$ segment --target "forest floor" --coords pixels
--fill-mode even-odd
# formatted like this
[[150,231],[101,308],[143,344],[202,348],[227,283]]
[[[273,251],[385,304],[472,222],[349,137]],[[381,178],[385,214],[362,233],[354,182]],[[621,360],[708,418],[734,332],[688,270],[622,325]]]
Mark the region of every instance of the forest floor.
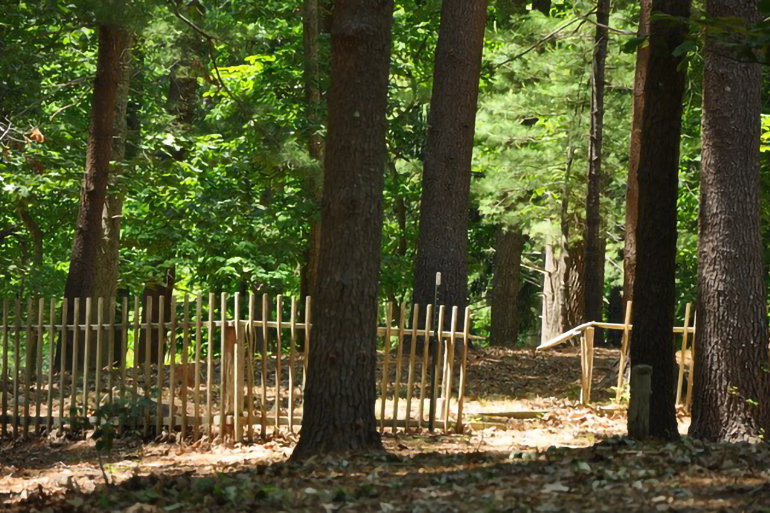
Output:
[[[383,438],[387,452],[364,457],[315,459],[300,465],[287,462],[297,437],[287,433],[263,445],[239,446],[144,444],[136,440],[118,440],[104,467],[115,485],[105,487],[92,440],[67,443],[46,441],[18,441],[0,446],[0,511],[19,512],[121,511],[125,512],[252,511],[462,511],[770,511],[770,446],[742,444],[706,444],[684,437],[680,442],[640,444],[625,438],[625,410],[603,409],[614,392],[600,382],[610,373],[618,351],[602,349],[596,350],[594,408],[578,406],[580,366],[576,347],[541,353],[525,350],[481,350],[472,352],[469,359],[469,399],[465,409],[476,421],[510,411],[548,411],[537,418],[508,420],[504,426],[479,427],[464,434],[385,434]],[[680,414],[680,428],[684,433],[689,419]]]

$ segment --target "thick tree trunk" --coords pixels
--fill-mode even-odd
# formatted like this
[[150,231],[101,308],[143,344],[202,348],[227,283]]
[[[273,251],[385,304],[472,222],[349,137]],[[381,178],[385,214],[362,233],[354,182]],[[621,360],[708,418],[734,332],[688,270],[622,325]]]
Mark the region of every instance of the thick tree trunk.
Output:
[[[112,298],[116,298],[119,270],[119,250],[123,200],[119,182],[125,157],[128,127],[127,107],[128,103],[132,55],[130,42],[121,56],[121,74],[116,95],[116,108],[112,148],[112,161],[117,164],[112,168],[108,182],[108,190],[102,214],[102,237],[95,270],[94,296],[104,298],[104,319],[109,319],[109,311]],[[103,366],[108,363],[109,351],[108,343],[102,346],[103,351],[100,360]],[[121,348],[120,337],[115,337],[113,351],[114,357],[119,358]]]
[[[627,181],[625,231],[623,302],[633,300],[633,290],[636,267],[636,232],[638,213],[638,170],[642,130],[642,120],[644,105],[644,86],[646,79],[649,57],[649,45],[642,45],[637,48],[635,76],[633,91],[633,105],[632,124],[629,147],[629,165]],[[638,37],[645,38],[649,32],[649,27],[651,0],[640,0],[641,6],[638,33]]]
[[584,247],[583,240],[567,245],[563,245],[560,252],[561,261],[559,265],[562,275],[560,283],[562,287],[561,299],[562,323],[563,332],[585,322],[585,280],[584,276],[585,268]]
[[[703,92],[702,149],[698,258],[699,266],[698,279],[699,299],[692,420],[690,432],[693,436],[708,440],[736,441],[756,439],[770,430],[770,375],[768,371],[768,331],[760,218],[760,157],[761,65],[742,62],[731,50],[710,39],[706,41]],[[756,2],[749,0],[708,0],[707,8],[708,17],[739,17],[753,24],[759,20]]]
[[491,344],[502,346],[515,346],[517,342],[519,321],[518,314],[518,299],[521,280],[521,259],[525,241],[524,236],[520,228],[514,227],[510,228],[500,227],[498,230],[497,241],[495,249],[493,285],[491,303]]
[[328,131],[322,216],[321,248],[307,384],[300,440],[292,455],[292,459],[302,459],[318,454],[352,451],[358,452],[382,449],[375,418],[377,345],[376,325],[383,214],[383,188],[386,165],[387,104],[393,1],[337,0],[334,6],[332,35],[331,84],[328,100]]
[[[124,28],[112,25],[101,25],[98,30],[99,40],[96,75],[92,102],[91,121],[83,183],[70,263],[64,294],[65,298],[70,301],[75,298],[93,297],[95,293],[96,269],[102,236],[102,213],[104,208],[112,155],[112,144],[115,121],[117,96],[122,73],[121,58],[130,47],[132,36]],[[70,370],[72,362],[65,362],[65,367]],[[84,351],[79,351],[80,356],[84,356]],[[74,310],[72,303],[69,312]]]
[[[674,57],[673,52],[684,40],[687,25],[679,21],[658,18],[650,23],[649,52],[644,88],[644,103],[638,169],[638,208],[636,277],[634,283],[634,312],[631,348],[631,366],[648,365],[652,368],[652,394],[650,398],[650,436],[663,438],[677,438],[678,434],[675,413],[674,378],[674,347],[672,334],[675,306],[675,276],[676,264],[678,172],[682,107],[686,73],[681,57]],[[689,14],[689,0],[652,0],[652,11],[672,16],[687,18]],[[632,401],[637,392],[631,388]]]
[[467,299],[467,257],[469,198],[473,144],[486,14],[486,0],[443,0],[439,33],[435,59],[434,78],[429,117],[422,185],[422,193],[414,284],[414,302],[423,305],[433,303],[436,272],[441,272],[441,302],[449,308],[456,306],[461,310],[465,307]]
[[[597,4],[595,41],[593,58],[591,112],[591,131],[589,145],[586,206],[585,255],[585,321],[601,321],[603,312],[604,274],[605,256],[602,229],[601,203],[602,189],[602,154],[605,76],[605,65],[607,53],[609,13],[610,5],[609,0],[598,0]],[[596,334],[595,344],[601,345],[603,331],[599,330]]]
[[541,344],[548,341],[562,333],[561,310],[561,287],[559,267],[559,260],[556,254],[556,250],[553,244],[547,244],[545,249],[544,270],[545,270],[544,277],[541,314]]
[[[304,81],[308,130],[307,138],[308,142],[308,153],[312,160],[319,163],[320,169],[308,176],[306,186],[309,194],[320,207],[322,197],[323,177],[322,164],[324,160],[324,140],[319,131],[322,125],[321,113],[322,107],[322,99],[320,86],[319,27],[319,5],[318,0],[304,0],[303,28],[304,54]],[[318,265],[321,237],[320,218],[314,217],[310,222],[306,260],[303,276],[305,276],[302,296],[313,295],[318,279]]]

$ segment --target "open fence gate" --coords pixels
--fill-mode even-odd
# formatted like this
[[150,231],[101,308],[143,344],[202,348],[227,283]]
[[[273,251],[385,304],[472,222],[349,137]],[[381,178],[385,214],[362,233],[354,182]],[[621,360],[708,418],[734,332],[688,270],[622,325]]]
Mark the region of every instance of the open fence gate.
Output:
[[[582,324],[553,338],[541,344],[535,349],[540,350],[550,349],[580,336],[581,384],[580,402],[585,405],[590,404],[593,378],[594,356],[594,334],[596,328],[619,330],[623,331],[620,353],[618,376],[615,401],[620,402],[624,387],[624,373],[630,346],[630,338],[633,327],[631,323],[632,309],[632,301],[627,301],[623,324],[593,321]],[[694,358],[696,325],[694,316],[692,326],[690,326],[691,312],[691,303],[686,303],[684,325],[680,327],[674,326],[673,331],[675,345],[677,335],[682,334],[681,349],[679,353],[676,405],[682,405],[689,410],[692,399],[692,389],[695,360]],[[689,367],[687,386],[684,386],[684,376],[688,361]],[[688,350],[688,339],[690,342]]]
[[[54,429],[72,429],[85,423],[93,425],[110,416],[123,427],[137,428],[146,437],[166,430],[194,438],[230,435],[238,442],[254,440],[284,426],[293,431],[302,421],[303,394],[310,344],[312,298],[308,297],[300,309],[296,298],[249,296],[247,302],[239,295],[211,294],[190,299],[186,294],[180,306],[174,296],[166,313],[164,297],[157,298],[157,318],[153,318],[153,297],[147,297],[143,306],[139,298],[71,300],[26,299],[26,308],[20,300],[2,302],[0,393],[0,435],[4,438],[43,434]],[[470,336],[471,309],[464,309],[462,329],[457,329],[460,311],[439,306],[438,325],[432,328],[433,306],[414,305],[409,313],[402,304],[394,327],[393,304],[387,304],[384,325],[378,327],[377,403],[376,408],[380,431],[420,428],[428,425],[430,340],[440,340],[437,368],[436,426],[462,431],[467,352]],[[444,329],[444,315],[451,315],[450,330]]]

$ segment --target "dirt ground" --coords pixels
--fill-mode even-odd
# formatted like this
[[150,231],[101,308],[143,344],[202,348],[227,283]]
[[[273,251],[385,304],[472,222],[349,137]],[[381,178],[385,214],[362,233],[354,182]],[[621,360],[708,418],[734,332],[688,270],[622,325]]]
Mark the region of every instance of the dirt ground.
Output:
[[[130,439],[118,440],[104,466],[112,485],[105,486],[92,440],[65,442],[48,440],[18,441],[0,446],[0,512],[77,512],[100,511],[142,512],[231,511],[532,511],[770,511],[770,448],[766,445],[707,444],[686,438],[676,443],[639,444],[625,438],[625,410],[604,409],[615,392],[600,383],[611,371],[617,351],[597,349],[594,406],[590,408],[578,406],[580,366],[576,347],[541,353],[525,350],[485,350],[472,352],[469,362],[468,419],[504,423],[506,428],[481,426],[464,434],[384,434],[386,452],[353,458],[328,458],[309,461],[301,465],[287,462],[297,436],[286,432],[265,444],[248,446],[149,444]],[[535,410],[548,412],[532,419],[504,419],[502,413]],[[689,420],[681,415],[680,428],[685,432]]]

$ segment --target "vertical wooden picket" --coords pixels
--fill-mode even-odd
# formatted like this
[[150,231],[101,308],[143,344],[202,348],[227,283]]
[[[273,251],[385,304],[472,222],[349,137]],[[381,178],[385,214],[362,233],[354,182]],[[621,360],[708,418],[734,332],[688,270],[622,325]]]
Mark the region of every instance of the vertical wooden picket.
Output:
[[234,316],[235,338],[233,354],[233,372],[232,393],[234,412],[234,421],[235,443],[243,443],[243,419],[242,414],[243,410],[242,406],[243,388],[243,372],[242,368],[243,360],[243,353],[242,349],[244,340],[242,327],[240,321],[240,292],[236,292],[234,296]]
[[463,330],[463,346],[460,373],[460,380],[458,390],[458,405],[456,431],[458,433],[462,433],[464,429],[463,418],[464,390],[465,392],[466,376],[467,353],[470,340],[470,307],[465,307]]
[[249,328],[248,333],[248,343],[245,348],[247,355],[246,361],[247,365],[247,438],[248,443],[253,443],[254,419],[254,406],[255,356],[256,329],[255,324],[255,315],[256,299],[253,291],[249,296],[248,324]]
[[67,359],[68,333],[68,299],[64,298],[62,302],[61,313],[61,318],[60,339],[61,343],[59,369],[59,419],[58,426],[61,431],[64,427],[65,409],[65,372]]
[[157,379],[156,381],[158,394],[156,404],[155,427],[155,437],[162,435],[163,417],[163,397],[165,342],[165,296],[162,295],[158,297],[158,312],[157,327],[158,349],[157,354]]
[[683,329],[678,378],[676,396],[676,406],[681,404],[682,397],[686,360],[687,348],[687,344],[689,333],[689,324],[691,309],[691,303],[687,303],[685,307],[684,330]]
[[386,307],[386,313],[384,342],[382,371],[381,392],[380,415],[380,432],[384,432],[385,428],[385,418],[387,395],[387,387],[389,378],[388,374],[389,370],[390,341],[391,335],[392,314],[393,306],[391,302],[389,302]]
[[305,303],[305,319],[304,321],[305,337],[303,361],[303,408],[304,406],[304,391],[306,390],[307,382],[307,375],[309,359],[309,353],[311,333],[311,296],[307,295]]
[[[110,297],[109,300],[108,323],[108,358],[106,363],[107,379],[107,404],[113,404],[113,386],[114,384],[113,375],[115,356],[115,327],[116,305],[116,297]],[[101,354],[98,359],[101,363]]]
[[[168,340],[169,364],[169,397],[168,408],[169,418],[168,427],[169,433],[174,434],[176,425],[175,388],[176,383],[175,379],[176,343],[176,337],[177,319],[176,315],[177,307],[177,298],[172,294],[170,304],[170,320]],[[162,391],[164,382],[162,380],[158,390]],[[158,403],[162,403],[162,392]]]
[[290,338],[289,361],[289,381],[288,385],[289,389],[288,406],[288,421],[290,434],[294,432],[294,421],[293,417],[294,411],[294,403],[295,395],[294,391],[295,381],[295,367],[296,363],[295,359],[296,333],[296,297],[291,297],[291,305]]
[[282,295],[278,295],[276,301],[276,351],[275,358],[276,362],[275,369],[275,413],[274,418],[275,422],[274,433],[280,432],[281,395],[282,373],[281,361],[282,345]]
[[220,414],[219,435],[223,440],[226,432],[226,407],[227,403],[226,398],[227,394],[226,377],[226,369],[228,364],[226,335],[227,327],[227,293],[221,293],[220,306],[221,327],[220,336],[220,381],[219,385],[220,405]]
[[211,441],[213,432],[213,398],[212,394],[214,366],[213,360],[214,340],[215,342],[214,321],[215,297],[214,293],[209,293],[208,304],[208,324],[207,329],[208,333],[207,362],[207,422],[206,433],[209,441]]
[[[151,351],[152,329],[152,321],[153,315],[152,311],[153,303],[153,296],[148,294],[146,300],[146,304],[145,309],[146,313],[145,336],[145,351],[144,374],[144,396],[147,403],[151,400],[150,396],[151,380]],[[143,429],[143,433],[146,438],[149,434],[150,416],[151,415],[149,405],[145,405],[144,410]]]
[[8,299],[3,299],[2,308],[3,306],[2,318],[3,322],[2,327],[2,342],[3,346],[2,365],[2,382],[3,384],[0,401],[2,410],[2,420],[1,425],[0,438],[5,439],[8,433],[7,427],[8,403],[8,360],[8,315],[9,303]]
[[629,350],[631,330],[630,326],[632,311],[632,307],[633,301],[630,300],[626,302],[626,308],[624,320],[624,325],[621,346],[616,395],[615,401],[619,403],[624,389],[624,378],[626,362]]
[[94,409],[97,410],[101,407],[101,378],[103,345],[103,318],[104,304],[103,297],[99,297],[97,300],[97,314],[96,349],[94,357],[95,365],[95,404]]
[[195,386],[194,397],[194,423],[193,440],[198,440],[201,435],[200,399],[201,373],[201,357],[202,335],[202,296],[198,295],[196,299],[196,319],[195,324],[196,328],[195,351],[195,369],[194,382]]
[[182,367],[180,391],[181,401],[181,438],[185,439],[187,435],[188,421],[187,406],[188,382],[189,377],[188,370],[189,363],[188,358],[190,329],[189,306],[189,295],[185,292],[183,303],[183,344],[181,362]]
[[49,340],[48,384],[46,405],[47,415],[46,423],[47,433],[50,434],[53,424],[53,376],[55,345],[55,328],[56,300],[50,298],[49,307],[49,324],[48,328]]
[[[406,309],[406,304],[402,303],[400,308],[397,344],[396,369],[396,374],[394,386],[394,394],[392,431],[394,434],[397,430],[398,416],[398,408],[402,370],[403,349]],[[407,423],[409,419],[407,415],[406,419]]]
[[72,371],[71,384],[70,415],[69,419],[71,424],[75,421],[75,417],[78,415],[77,396],[78,371],[79,365],[79,356],[80,330],[80,298],[75,298],[73,312],[73,333],[72,356]]
[[691,410],[694,376],[694,368],[696,364],[696,354],[697,332],[697,311],[693,318],[693,323],[692,327],[693,331],[693,335],[691,343],[691,364],[688,375],[687,393],[685,403],[685,408],[689,411]]
[[17,438],[19,434],[19,420],[20,410],[19,406],[20,394],[19,390],[20,368],[20,351],[21,347],[20,343],[21,335],[21,302],[17,299],[15,303],[14,353],[14,377],[13,384],[14,392],[13,396],[14,402],[14,411],[12,419],[13,439]]
[[133,357],[134,355],[132,366],[133,370],[132,397],[134,402],[138,402],[138,386],[141,363],[138,357],[141,340],[140,323],[141,319],[140,312],[140,300],[139,296],[135,296],[133,314]]
[[424,421],[424,403],[427,396],[426,391],[428,364],[429,365],[430,342],[431,324],[433,305],[427,305],[426,310],[424,336],[423,342],[422,365],[422,369],[420,393],[420,401],[418,407],[418,428],[422,428]]
[[89,399],[88,395],[89,389],[88,385],[90,365],[90,352],[92,325],[91,324],[91,316],[92,298],[88,297],[86,300],[84,334],[84,357],[83,380],[83,406],[82,415],[84,418],[88,418],[88,411]]
[[406,403],[406,432],[411,431],[412,412],[411,407],[412,397],[414,394],[414,380],[416,352],[418,342],[419,306],[416,302],[413,306],[413,310],[411,330],[410,348]]
[[124,295],[122,302],[121,317],[121,356],[119,361],[120,373],[120,398],[125,399],[127,391],[127,371],[128,359],[127,355],[128,347],[128,333],[129,327],[128,320],[129,316],[128,297]]
[[42,357],[44,328],[45,298],[39,298],[37,312],[37,340],[35,346],[35,359],[36,363],[35,368],[35,432],[38,437],[41,432],[41,407],[42,401],[41,392],[41,388],[43,372],[42,363],[43,359]]
[[267,411],[266,407],[267,399],[267,354],[268,332],[268,298],[267,294],[263,294],[262,299],[262,318],[261,323],[263,335],[261,349],[261,403],[260,407],[261,419],[261,436],[264,442],[267,438]]
[[32,333],[33,317],[33,301],[30,296],[27,303],[27,314],[25,320],[25,368],[24,391],[24,406],[23,435],[26,436],[29,434],[31,393],[30,389],[31,379],[31,368],[33,363],[34,353],[32,350],[35,346]]
[[445,431],[449,431],[449,425],[451,408],[452,392],[454,369],[456,333],[458,310],[458,306],[453,306],[452,311],[450,325],[450,333],[447,341],[447,348],[445,362],[446,376],[444,381],[445,385],[444,392],[444,408],[443,412],[444,426]]

